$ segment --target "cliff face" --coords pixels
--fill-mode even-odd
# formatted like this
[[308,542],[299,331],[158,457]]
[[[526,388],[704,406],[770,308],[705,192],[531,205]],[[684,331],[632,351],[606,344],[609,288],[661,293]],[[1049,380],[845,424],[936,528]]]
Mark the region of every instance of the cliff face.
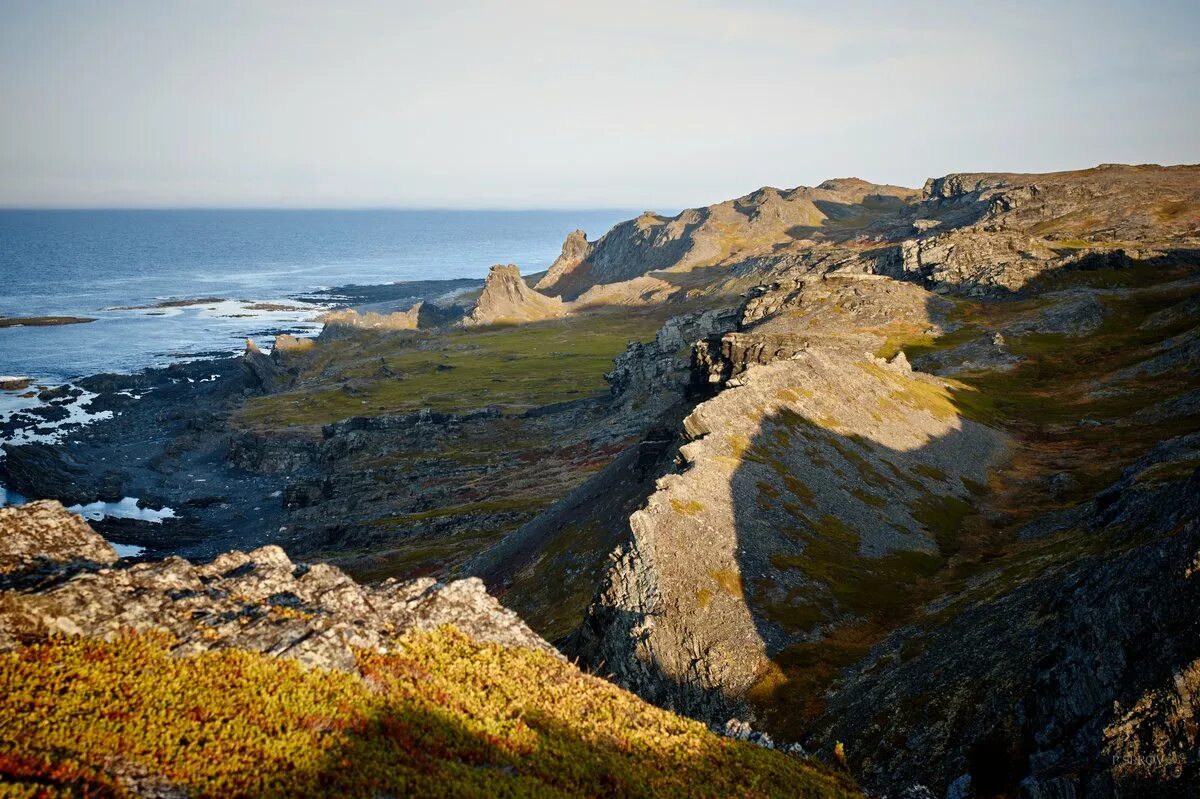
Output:
[[519,270],[514,264],[492,266],[482,292],[474,308],[461,323],[466,327],[494,324],[514,324],[559,318],[567,314],[561,299],[544,295],[530,288],[521,277]]

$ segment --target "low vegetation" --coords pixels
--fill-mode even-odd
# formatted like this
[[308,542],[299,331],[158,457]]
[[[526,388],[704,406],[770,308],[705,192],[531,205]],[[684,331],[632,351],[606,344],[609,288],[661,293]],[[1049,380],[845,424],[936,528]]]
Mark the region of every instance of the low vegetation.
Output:
[[169,638],[155,635],[132,636],[113,642],[82,639],[52,639],[0,656],[0,778],[5,796],[123,796],[137,791],[219,797],[392,796],[463,797],[673,797],[841,797],[857,795],[849,778],[808,761],[715,736],[700,724],[668,713],[544,653],[475,644],[451,629],[400,638],[395,654],[359,653],[361,676],[304,668],[295,663],[237,650],[215,651],[192,657],[172,657]]
[[305,356],[297,387],[284,392],[248,400],[237,417],[243,427],[272,429],[281,427],[322,425],[348,417],[411,413],[426,408],[447,412],[464,412],[496,405],[513,412],[595,395],[607,390],[603,375],[612,368],[613,359],[632,341],[652,339],[667,312],[659,308],[639,313],[596,313],[569,319],[522,325],[442,332],[366,332],[346,338],[323,341]]

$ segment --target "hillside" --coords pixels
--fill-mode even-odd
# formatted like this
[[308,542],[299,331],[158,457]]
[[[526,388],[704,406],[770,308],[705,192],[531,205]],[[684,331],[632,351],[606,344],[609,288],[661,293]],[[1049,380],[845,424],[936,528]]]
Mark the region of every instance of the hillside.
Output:
[[574,668],[470,582],[441,586],[429,581],[361,588],[329,566],[296,566],[277,549],[228,554],[200,568],[179,559],[134,565],[122,562],[88,526],[54,503],[0,510],[0,720],[0,781],[3,795],[190,796],[664,796],[845,797],[857,795],[848,779],[802,759],[715,735],[699,724],[667,713]]

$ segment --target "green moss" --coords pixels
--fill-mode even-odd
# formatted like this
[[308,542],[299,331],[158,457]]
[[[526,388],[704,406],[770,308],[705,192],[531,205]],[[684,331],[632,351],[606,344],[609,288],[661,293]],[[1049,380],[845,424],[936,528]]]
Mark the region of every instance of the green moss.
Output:
[[188,794],[210,796],[418,796],[422,797],[691,796],[700,785],[708,796],[837,797],[856,795],[850,781],[812,763],[713,735],[704,726],[653,707],[544,653],[475,644],[456,632],[448,630],[402,638],[395,654],[360,653],[361,676],[309,668],[256,653],[226,650],[189,657],[172,657],[168,640],[155,636],[131,637],[112,643],[79,639],[55,640],[0,655],[0,777],[10,790],[28,789],[28,795],[129,795],[117,774],[150,775]]
[[928,495],[911,504],[910,510],[914,519],[923,525],[934,537],[942,554],[948,556],[955,554],[959,549],[958,537],[965,518],[974,512],[974,507],[968,502],[958,497]]
[[790,474],[783,474],[782,479],[787,490],[808,507],[815,507],[816,504],[813,492],[802,482],[797,478]]
[[947,477],[946,473],[942,470],[926,464],[921,463],[913,466],[913,471],[921,475],[937,481],[945,481]]

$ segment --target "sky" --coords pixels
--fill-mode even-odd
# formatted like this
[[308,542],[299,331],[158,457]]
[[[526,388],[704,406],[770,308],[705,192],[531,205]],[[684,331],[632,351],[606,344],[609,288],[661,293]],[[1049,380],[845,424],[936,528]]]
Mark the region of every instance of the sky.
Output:
[[1189,163],[1200,162],[1200,4],[1193,2],[798,2],[671,0],[534,1],[212,0],[96,1],[0,0],[0,207],[180,207],[683,208],[721,201],[766,185],[789,187],[849,176],[910,186],[953,171],[1053,171],[1110,162]]

